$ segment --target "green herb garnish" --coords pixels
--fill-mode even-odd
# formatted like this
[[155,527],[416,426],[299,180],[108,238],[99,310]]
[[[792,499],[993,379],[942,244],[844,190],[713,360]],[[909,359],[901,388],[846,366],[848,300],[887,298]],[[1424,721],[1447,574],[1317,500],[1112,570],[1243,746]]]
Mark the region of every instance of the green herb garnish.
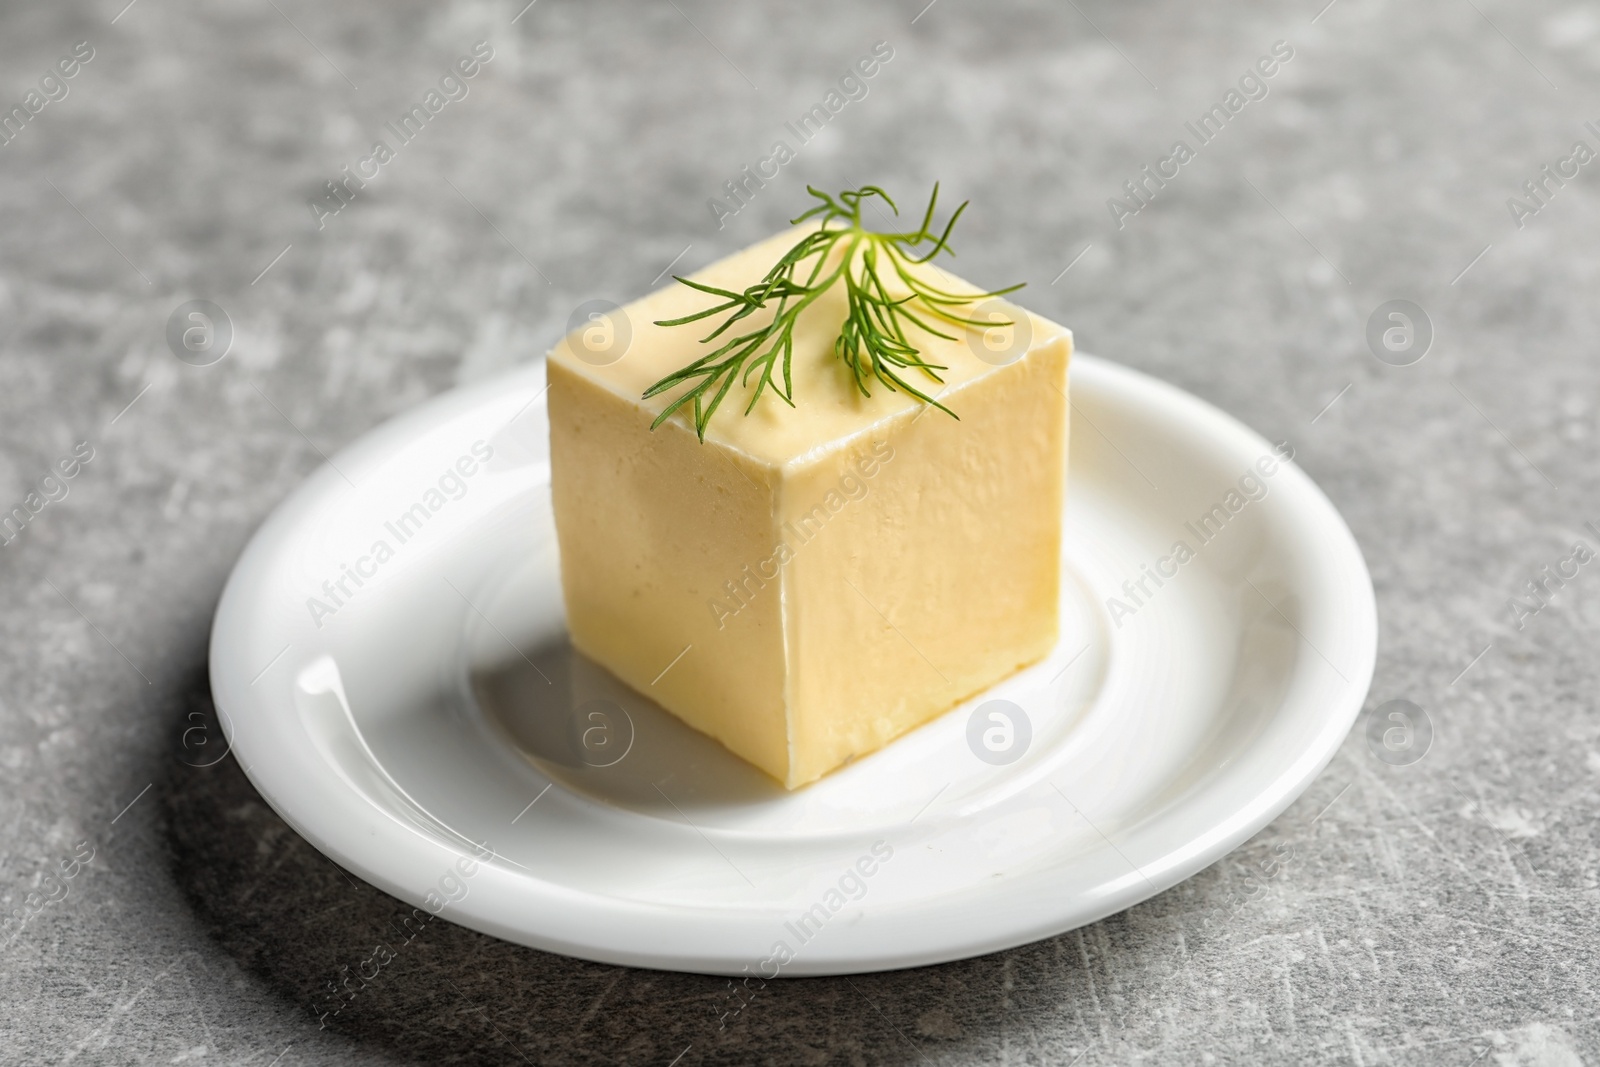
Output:
[[[880,187],[869,185],[832,196],[809,186],[808,192],[822,202],[791,221],[795,225],[820,216],[821,226],[794,245],[759,282],[737,293],[676,276],[684,285],[720,298],[722,303],[682,318],[657,321],[658,326],[679,326],[727,312],[726,319],[702,341],[713,341],[768,304],[775,305],[770,324],[730,338],[713,351],[658,381],[642,395],[648,399],[680,385],[691,385],[654,419],[652,430],[691,402],[694,426],[702,443],[711,418],[737,380],[744,388],[757,372],[760,377],[744,413],[749,414],[767,387],[793,408],[791,368],[794,329],[800,313],[842,279],[848,295],[848,313],[833,347],[862,394],[870,397],[869,379],[875,378],[891,390],[902,390],[956,418],[955,413],[906,380],[900,372],[912,367],[937,383],[945,366],[927,363],[907,337],[908,325],[949,341],[956,339],[929,324],[928,318],[981,329],[1012,325],[1010,321],[983,321],[965,317],[952,310],[1018,290],[1023,284],[988,292],[960,294],[936,288],[908,269],[928,262],[942,251],[955,256],[947,241],[967,202],[962,202],[936,239],[930,229],[938,196],[936,183],[920,228],[910,233],[873,232],[862,227],[861,202],[877,195],[898,215],[896,204]],[[885,278],[897,277],[909,294],[892,298]],[[774,376],[781,356],[782,385]],[[796,280],[814,259],[803,282]],[[927,254],[915,254],[931,240]]]

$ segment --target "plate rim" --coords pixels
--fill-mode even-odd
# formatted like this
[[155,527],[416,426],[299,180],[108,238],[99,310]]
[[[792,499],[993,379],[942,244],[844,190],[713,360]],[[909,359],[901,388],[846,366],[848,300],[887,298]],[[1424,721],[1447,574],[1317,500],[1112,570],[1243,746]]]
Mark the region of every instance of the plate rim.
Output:
[[[1345,623],[1352,625],[1358,662],[1322,726],[1274,777],[1251,790],[1251,800],[1213,821],[1207,833],[1164,849],[1150,862],[1134,864],[1125,876],[1100,883],[1096,895],[1001,924],[940,924],[931,944],[906,945],[893,952],[853,953],[838,935],[768,978],[834,975],[903,969],[965,959],[1026,944],[1092,923],[1156,896],[1205,869],[1271,823],[1315,781],[1337,752],[1365,704],[1376,663],[1378,620],[1370,572],[1353,532],[1321,488],[1294,462],[1283,466],[1340,548],[1342,563],[1361,579],[1344,588]],[[250,538],[231,571],[213,618],[208,660],[213,698],[233,752],[260,797],[312,846],[383,891],[415,907],[427,907],[427,897],[394,869],[409,864],[410,871],[447,869],[461,853],[443,841],[390,819],[414,854],[393,864],[374,861],[344,834],[301,816],[301,806],[250,755],[251,742],[238,737],[233,713],[247,697],[231,660],[245,630],[248,583],[286,532],[285,523],[339,473],[342,463],[406,440],[413,431],[518,392],[519,382],[532,388],[544,366],[542,358],[484,381],[446,391],[368,430],[311,473],[270,512]],[[554,918],[539,929],[505,920],[506,907],[526,914],[530,900],[581,916],[624,917],[641,930],[670,935],[674,917],[701,909],[608,897],[484,862],[473,883],[474,892],[458,903],[429,911],[480,932],[542,950],[615,965],[723,975],[745,973],[758,957],[683,943],[680,936],[636,939],[631,946],[597,937],[594,928],[570,937],[559,931],[582,929],[584,922]],[[1068,373],[1096,378],[1096,384],[1144,394],[1146,401],[1183,412],[1189,420],[1265,454],[1273,448],[1265,438],[1216,406],[1170,383],[1125,366],[1077,352]],[[966,887],[940,897],[899,906],[899,921],[959,905],[988,887]],[[726,911],[710,904],[704,910],[726,925]],[[1278,721],[1291,697],[1286,694],[1269,717]],[[1230,772],[1218,772],[1211,787],[1227,779]],[[1128,836],[1148,832],[1149,826],[1137,826]],[[354,789],[357,804],[368,800]]]

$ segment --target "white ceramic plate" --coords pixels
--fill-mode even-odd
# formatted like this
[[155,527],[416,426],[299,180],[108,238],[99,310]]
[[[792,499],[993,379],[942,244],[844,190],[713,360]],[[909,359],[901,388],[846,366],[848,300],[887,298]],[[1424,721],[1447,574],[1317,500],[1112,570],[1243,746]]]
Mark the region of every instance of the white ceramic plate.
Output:
[[[919,965],[985,953],[1059,933],[1126,908],[1194,874],[1251,836],[1291,803],[1329,761],[1361,708],[1373,669],[1377,626],[1370,579],[1353,536],[1322,492],[1291,462],[1249,479],[1273,447],[1223,413],[1152,378],[1086,356],[1075,357],[1062,638],[1052,657],[874,754],[792,794],[572,653],[565,640],[551,509],[543,364],[441,397],[371,432],[318,471],[270,516],[243,554],[221,600],[211,641],[211,680],[235,753],[263,797],[318,849],[396,897],[497,937],[596,961],[712,973],[835,974]],[[999,699],[1027,716],[1001,766],[980,758],[991,705],[968,734],[976,706]],[[1196,553],[1180,565],[1170,552],[1179,540]]]

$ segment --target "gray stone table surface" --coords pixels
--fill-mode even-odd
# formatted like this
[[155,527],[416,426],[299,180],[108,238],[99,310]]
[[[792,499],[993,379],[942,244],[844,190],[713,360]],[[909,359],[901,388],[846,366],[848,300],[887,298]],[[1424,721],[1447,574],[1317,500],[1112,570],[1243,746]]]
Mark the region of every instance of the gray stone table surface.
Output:
[[[1600,518],[1600,299],[1600,9],[1576,0],[1279,0],[738,4],[688,0],[316,4],[305,0],[7,3],[0,13],[0,105],[12,113],[0,151],[0,506],[25,510],[0,552],[0,905],[31,917],[7,926],[0,955],[0,1062],[309,1064],[1278,1063],[1569,1065],[1600,1062],[1600,715],[1600,574],[1549,582]],[[432,925],[340,1016],[318,1022],[329,984],[368,956],[402,906],[337,868],[274,815],[231,759],[196,767],[218,748],[204,656],[211,615],[230,567],[259,521],[328,454],[424,398],[539,356],[585,299],[624,299],[780,228],[812,184],[883,183],[915,199],[935,180],[973,204],[959,233],[962,272],[992,284],[1027,279],[1026,303],[1074,327],[1081,347],[1188,388],[1295,450],[1353,527],[1374,573],[1382,636],[1369,704],[1413,700],[1433,724],[1432,748],[1409,766],[1378,761],[1359,726],[1306,795],[1239,851],[1156,898],[1087,928],[980,959],[895,973],[778,983],[720,1030],[723,979],[607,967],[526,950],[443,922]],[[209,367],[179,361],[167,341],[168,316],[191,298],[216,301],[232,321],[231,351]],[[1380,361],[1367,341],[1368,317],[1395,298],[1421,306],[1432,346],[1413,350]],[[878,41],[893,54],[812,140],[801,145],[784,126],[820,102]],[[408,144],[387,130],[481,40],[493,54]],[[784,139],[797,152],[735,215],[723,187]],[[382,138],[394,151],[347,204],[324,197]],[[1228,123],[1205,141],[1187,127],[1220,103]]]

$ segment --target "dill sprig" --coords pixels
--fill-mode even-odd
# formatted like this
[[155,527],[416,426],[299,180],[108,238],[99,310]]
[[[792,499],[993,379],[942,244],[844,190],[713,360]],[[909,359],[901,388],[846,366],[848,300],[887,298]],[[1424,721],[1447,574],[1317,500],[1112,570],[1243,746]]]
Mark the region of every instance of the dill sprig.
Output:
[[[800,315],[825,292],[842,281],[846,288],[848,311],[833,347],[861,394],[870,397],[873,378],[889,389],[903,391],[955,417],[955,413],[909,381],[902,372],[915,371],[942,385],[938,372],[949,368],[927,362],[907,335],[911,327],[940,338],[956,340],[931,324],[934,320],[981,329],[1012,325],[1010,321],[983,321],[964,316],[957,309],[1020,289],[1022,284],[987,292],[960,294],[934,286],[912,271],[944,251],[954,257],[948,238],[968,202],[962,202],[937,236],[931,228],[939,190],[936,182],[920,228],[910,232],[875,232],[862,227],[861,208],[867,197],[880,197],[898,217],[896,204],[884,190],[871,184],[833,196],[808,186],[807,191],[821,202],[790,222],[796,225],[817,218],[821,222],[778,260],[761,281],[738,292],[675,276],[677,281],[721,300],[713,306],[681,318],[657,321],[658,326],[679,326],[726,313],[726,318],[701,341],[709,343],[727,335],[717,348],[652,385],[643,395],[646,399],[683,385],[689,385],[654,419],[652,430],[685,406],[692,405],[692,421],[702,443],[709,421],[736,383],[748,389],[752,376],[759,376],[744,413],[748,415],[767,388],[793,408],[792,362],[795,326]],[[740,334],[734,327],[770,303],[774,316],[768,324]],[[891,296],[888,282],[896,277],[906,296]]]

